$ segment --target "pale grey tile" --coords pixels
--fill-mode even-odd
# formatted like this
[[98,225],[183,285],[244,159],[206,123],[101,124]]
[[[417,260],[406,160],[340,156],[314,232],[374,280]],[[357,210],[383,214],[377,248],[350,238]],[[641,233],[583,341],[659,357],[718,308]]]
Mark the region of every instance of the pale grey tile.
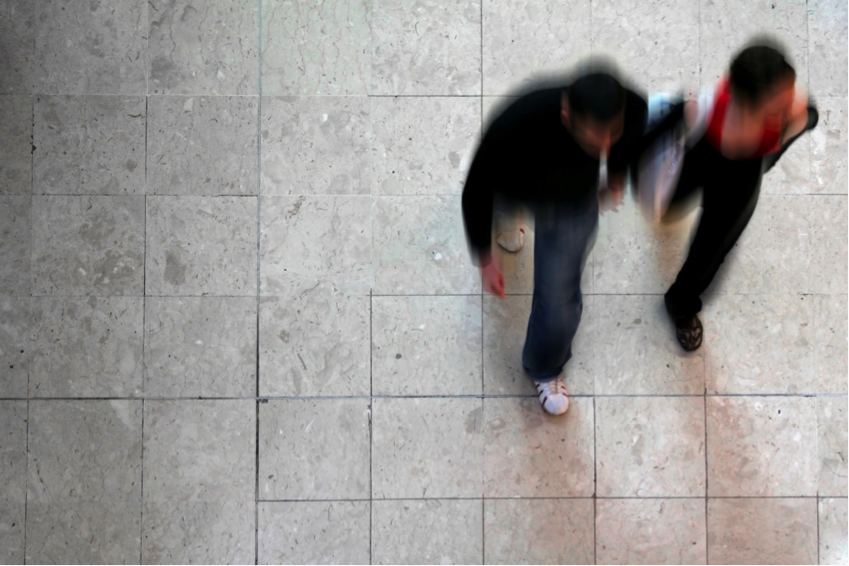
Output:
[[706,564],[706,500],[700,499],[599,499],[596,505],[596,562],[602,564]]
[[30,397],[124,397],[141,395],[143,378],[143,299],[138,297],[86,298],[62,298],[42,297],[33,300],[33,308],[35,349],[30,369],[29,392]]
[[832,498],[824,499],[820,498],[818,503],[819,507],[818,517],[819,521],[819,564],[849,564],[849,556],[847,540],[847,498]]
[[256,388],[256,297],[147,297],[145,301],[145,394],[149,396],[170,397],[245,397],[254,395]]
[[145,98],[136,96],[36,96],[34,105],[32,165],[33,169],[33,190],[34,194],[95,195],[140,195],[145,193],[145,143],[147,111]]
[[149,94],[255,95],[259,94],[258,46],[259,29],[258,6],[256,0],[232,0],[211,3],[188,0],[150,0],[145,19],[149,18],[148,56],[149,60]]
[[316,290],[294,295],[281,297],[263,297],[260,301],[259,341],[260,394],[264,396],[335,396],[370,395],[370,311],[369,298],[364,296],[354,297]]
[[821,195],[822,196],[799,197],[810,199],[799,203],[807,215],[810,241],[809,249],[810,261],[807,292],[826,294],[846,294],[849,281],[847,262],[847,241],[849,237],[847,202],[847,195]]
[[290,97],[282,98],[262,97],[262,195],[267,196],[292,195],[367,195],[371,193],[371,130],[369,101],[368,97]]
[[536,398],[514,399],[484,399],[484,493],[486,497],[588,497],[594,494],[594,413],[592,399],[572,398],[566,416],[553,417],[545,413]]
[[261,293],[266,296],[299,294],[315,288],[352,295],[367,295],[373,283],[371,223],[373,203],[371,197],[357,196],[329,196],[303,197],[262,197],[261,202],[260,222],[261,228],[260,250],[261,272]]
[[[638,397],[620,398],[596,398],[596,466],[598,495],[604,497],[670,497],[705,496],[705,434],[704,401],[702,397]],[[708,451],[713,459],[715,453]]]
[[807,133],[795,140],[773,168],[763,176],[761,189],[763,194],[806,194],[816,192],[816,183],[812,171],[812,147],[811,134]]
[[815,103],[818,108],[819,120],[816,128],[809,134],[811,142],[811,192],[831,194],[847,194],[847,186],[847,131],[849,127],[847,123],[847,97],[824,97],[816,99]]
[[507,94],[519,88],[527,88],[539,79],[549,80],[553,76],[562,77],[569,68],[579,61],[590,55],[592,42],[592,10],[589,0],[553,1],[522,0],[508,4],[494,1],[483,2],[483,61],[483,89],[485,94]]
[[462,221],[460,196],[411,196],[407,197],[378,197],[373,229],[374,233],[375,292],[379,294],[475,294],[480,292],[480,271],[470,262]]
[[847,468],[847,442],[847,430],[849,426],[847,419],[847,399],[844,395],[840,397],[817,397],[817,447],[819,467],[817,494],[825,496],[846,496],[849,489],[846,482],[849,475]]
[[594,560],[593,500],[589,499],[545,499],[541,500],[516,499],[512,500],[486,500],[484,513],[485,564],[592,564]]
[[815,564],[817,560],[817,533],[816,500],[811,498],[800,499],[764,498],[720,499],[709,498],[707,502],[708,555],[712,564]]
[[481,93],[481,5],[479,1],[468,0],[452,3],[445,3],[433,0],[395,2],[374,0],[373,6],[371,74],[371,95],[473,95]]
[[0,499],[0,564],[25,564],[25,517],[26,511],[24,502],[10,502]]
[[31,294],[32,286],[32,200],[30,196],[0,196],[0,294],[9,295],[27,296]]
[[813,95],[847,96],[847,66],[849,62],[847,51],[844,47],[847,43],[849,26],[847,26],[847,3],[839,0],[811,0],[806,2],[809,46],[809,85]]
[[4,486],[0,501],[11,509],[16,505],[26,503],[27,453],[27,435],[28,405],[26,401],[0,401],[0,482]]
[[0,36],[3,40],[0,44],[0,94],[15,94],[24,93],[28,94],[33,92],[35,63],[36,10],[37,4],[28,0],[8,0],[0,6]]
[[598,295],[593,298],[593,320],[591,342],[596,353],[588,363],[595,378],[595,392],[599,394],[700,394],[704,392],[704,362],[702,349],[690,354],[683,351],[674,336],[674,328],[665,310],[661,296],[618,295]]
[[33,85],[35,93],[65,94],[146,94],[146,79],[148,20],[148,3],[143,0],[117,0],[112,2],[100,2],[70,3],[53,1],[36,3],[35,64]]
[[372,0],[362,0],[308,4],[291,0],[262,0],[262,91],[268,95],[369,95],[370,81]]
[[394,98],[373,98],[371,112],[374,134],[372,149],[373,175],[373,193],[384,195],[438,195],[461,194],[479,137],[481,107],[479,98],[411,98],[398,97]]
[[817,489],[817,434],[816,399],[811,397],[707,397],[708,480],[710,496],[815,496]]
[[251,97],[218,97],[152,96],[148,98],[149,118],[147,137],[147,181],[149,194],[194,196],[245,195],[256,195],[258,188],[257,140],[258,99]]
[[32,308],[32,300],[27,297],[13,297],[0,295],[0,369],[0,398],[23,398],[27,397],[29,377],[32,366],[34,350],[33,331],[35,324]]
[[350,501],[340,502],[259,502],[258,564],[370,564],[369,544],[370,518],[369,502]]
[[323,400],[271,400],[260,405],[259,458],[259,498],[263,500],[357,499],[369,497],[369,442],[370,408],[367,399],[327,399]]
[[[27,195],[32,193],[33,100],[31,96],[0,96],[0,154],[0,195],[10,195],[14,194]],[[4,27],[5,17],[0,17],[0,31],[0,36],[7,37]],[[0,45],[0,61],[4,62],[3,47]],[[7,6],[8,11],[17,11],[15,6]],[[2,70],[3,63],[0,63],[0,77],[6,74]],[[0,92],[2,92],[4,80],[0,78]]]
[[376,501],[372,503],[372,564],[480,564],[483,554],[483,510],[481,502],[476,500],[403,500],[399,501]]
[[481,394],[481,355],[482,321],[480,296],[446,297],[376,297],[372,299],[372,373],[373,393],[380,395],[466,395]]
[[[523,369],[522,356],[532,304],[532,296],[508,296],[504,299],[485,294],[483,298],[484,320],[484,392],[489,395],[512,394],[532,395],[536,393],[532,380]],[[567,363],[561,376],[570,394],[592,394],[594,390],[594,377],[590,366],[594,363],[595,347],[593,340],[595,317],[594,305],[596,297],[584,294],[584,304],[581,322],[572,345],[572,359]]]
[[481,497],[483,485],[483,461],[484,445],[482,403],[480,399],[411,398],[401,399],[374,399],[373,408],[372,476],[374,498],[410,498]]
[[256,294],[257,246],[257,197],[148,197],[147,205],[146,295],[206,295],[251,296]]
[[816,393],[847,393],[847,379],[849,372],[847,365],[847,295],[817,296],[809,297],[813,302],[814,346],[814,374],[818,379],[816,383]]

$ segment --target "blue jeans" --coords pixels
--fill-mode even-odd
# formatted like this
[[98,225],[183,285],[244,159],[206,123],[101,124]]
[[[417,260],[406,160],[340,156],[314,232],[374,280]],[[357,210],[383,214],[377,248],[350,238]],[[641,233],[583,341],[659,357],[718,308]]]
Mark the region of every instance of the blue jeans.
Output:
[[539,206],[535,208],[534,289],[531,313],[523,353],[523,366],[527,374],[535,381],[543,382],[553,380],[560,374],[572,355],[571,346],[581,319],[582,311],[581,274],[597,235],[599,208],[597,195],[595,191],[581,202]]

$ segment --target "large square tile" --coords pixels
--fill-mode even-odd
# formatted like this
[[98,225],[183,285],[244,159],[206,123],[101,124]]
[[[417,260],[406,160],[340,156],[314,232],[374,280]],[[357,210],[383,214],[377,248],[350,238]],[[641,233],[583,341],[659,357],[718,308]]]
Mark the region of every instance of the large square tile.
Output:
[[847,393],[847,379],[849,379],[849,369],[847,365],[847,295],[812,296],[813,306],[813,324],[815,328],[814,341],[814,373],[822,380],[817,383],[817,393]]
[[847,96],[847,66],[849,62],[845,46],[849,35],[847,27],[847,3],[839,0],[811,0],[805,4],[808,9],[807,28],[809,45],[809,84],[813,95],[830,96]]
[[817,564],[817,521],[816,498],[797,499],[763,498],[744,498],[740,499],[708,499],[707,525],[708,539],[708,554],[711,564]]
[[147,297],[145,301],[145,381],[144,388],[146,396],[161,397],[243,397],[254,396],[256,389],[256,297]]
[[144,409],[144,509],[142,555],[144,563],[247,563],[255,557],[256,406],[253,400],[181,400],[177,401],[146,401]]
[[372,25],[371,94],[378,95],[473,95],[481,93],[481,3],[475,0],[463,0],[448,4],[436,0],[408,1],[374,0]]
[[655,0],[649,6],[638,0],[619,1],[613,0],[602,0],[592,2],[592,54],[605,53],[619,63],[628,74],[627,78],[643,89],[665,92],[693,91],[699,87],[699,43],[692,38],[698,36],[699,22],[699,3],[689,0]]
[[10,505],[24,504],[26,500],[27,468],[27,445],[28,405],[27,401],[0,401],[0,464],[0,481],[4,487],[0,500],[3,504]]
[[772,169],[763,176],[761,189],[763,194],[805,194],[816,192],[816,185],[812,171],[812,149],[811,134],[807,133],[800,138],[795,140]]
[[252,296],[256,294],[257,252],[257,199],[253,197],[148,197],[147,205],[146,295],[203,295]]
[[705,496],[705,438],[704,401],[702,397],[628,397],[624,398],[596,398],[596,458],[597,492],[600,497],[672,497]]
[[144,197],[138,196],[119,197],[115,196],[34,196],[32,213],[33,237],[33,292],[37,295],[142,295],[144,278],[145,232]]
[[62,298],[42,297],[33,300],[34,350],[30,369],[29,392],[30,397],[124,397],[141,395],[143,382],[143,299],[138,297],[86,298]]
[[704,393],[704,368],[703,349],[689,354],[683,351],[674,336],[674,329],[665,310],[662,297],[651,295],[598,295],[593,298],[593,311],[592,342],[595,353],[589,364],[595,377],[595,394],[700,394]]
[[0,37],[4,37],[0,47],[0,94],[28,94],[33,92],[35,64],[36,4],[28,0],[9,0],[0,5]]
[[847,196],[816,195],[807,197],[810,201],[806,203],[810,229],[810,275],[806,291],[811,293],[832,294],[846,294],[849,283],[849,269],[846,258],[849,236],[847,204]]
[[64,94],[146,94],[146,80],[148,21],[148,3],[142,0],[118,0],[111,2],[68,3],[55,0],[35,3],[35,51],[33,77],[33,88],[35,93]]
[[704,499],[599,499],[596,504],[596,562],[600,564],[706,564],[706,516]]
[[307,4],[293,0],[262,0],[262,42],[261,65],[263,94],[302,96],[325,95],[369,95],[370,80],[372,0],[356,0],[352,2]]
[[337,502],[259,502],[258,551],[258,564],[370,564],[369,542],[370,534],[370,504],[366,501],[343,501]]
[[592,43],[592,9],[589,0],[548,1],[524,0],[509,3],[487,0],[483,2],[482,42],[483,93],[488,94],[507,94],[521,87],[527,87],[541,78],[562,77],[569,68],[579,61],[590,55]]
[[480,296],[429,297],[373,297],[372,302],[372,371],[373,393],[377,395],[468,395],[481,394],[481,359],[482,321]]
[[371,110],[374,138],[372,149],[373,179],[373,193],[384,195],[438,195],[461,194],[475,150],[481,122],[481,107],[479,98],[427,97],[396,97],[392,98],[373,98]]
[[811,146],[811,191],[816,193],[833,194],[847,194],[847,142],[849,126],[847,122],[847,97],[824,97],[815,99],[819,115],[819,121],[816,128],[809,134]]
[[25,526],[26,504],[22,502],[10,502],[0,498],[0,563],[7,564],[25,564]]
[[188,0],[152,0],[147,11],[149,15],[148,55],[149,59],[149,93],[157,94],[255,95],[259,93],[259,30],[258,5],[255,0],[231,0],[211,3]]
[[152,96],[148,98],[149,124],[147,138],[147,181],[149,194],[195,196],[219,196],[256,195],[258,190],[258,166],[257,162],[258,140],[258,99],[251,97],[210,97]]
[[819,507],[818,511],[819,527],[818,531],[819,539],[819,564],[849,564],[849,557],[847,535],[847,498],[828,498],[819,500]]
[[145,193],[145,147],[147,102],[144,97],[130,96],[36,96],[33,115],[33,193],[38,194],[88,195],[140,195]]
[[13,297],[0,295],[0,367],[2,371],[0,375],[0,398],[23,398],[27,397],[28,386],[34,351],[33,330],[35,323],[32,308],[32,300],[27,297]]
[[374,399],[373,408],[372,472],[373,494],[374,499],[395,498],[423,498],[478,497],[482,496],[484,446],[482,404],[481,399],[410,398],[394,399]]
[[[33,102],[31,96],[1,96],[0,101],[0,114],[3,118],[0,128],[0,195],[28,195],[32,193],[32,162]],[[0,76],[5,75],[3,71],[3,63],[0,63]],[[0,77],[0,93],[3,89],[3,79]],[[1,23],[0,30],[6,31]],[[2,32],[4,39],[9,37]],[[5,15],[1,19],[5,20]]]
[[260,404],[259,495],[260,500],[361,499],[369,497],[369,442],[370,408],[368,399],[328,399],[324,400],[271,400]]
[[[483,549],[483,506],[479,500],[397,500],[393,501],[376,501],[372,503],[372,564],[475,564],[481,562]],[[421,536],[424,531],[428,536]]]
[[32,246],[32,200],[30,196],[0,196],[0,294],[7,295],[30,296],[32,288]]
[[265,396],[367,396],[370,392],[370,298],[363,296],[352,296],[315,290],[284,297],[264,297],[260,300],[259,347],[260,395]]
[[588,497],[594,494],[594,413],[592,399],[572,398],[566,417],[552,417],[542,410],[536,398],[513,399],[485,399],[484,404],[484,492],[486,497]]
[[262,97],[262,196],[301,195],[367,195],[371,193],[371,142],[370,103],[368,97],[290,97],[282,98]]
[[847,480],[849,473],[847,466],[847,430],[849,426],[847,419],[847,399],[844,395],[839,397],[817,397],[817,446],[819,467],[817,493],[822,496],[846,496],[849,491]]
[[817,493],[817,430],[816,399],[811,397],[711,397],[707,398],[708,483],[710,497],[739,496],[811,496]]
[[374,234],[375,294],[480,294],[480,272],[471,262],[466,244],[459,196],[410,196],[406,197],[378,197],[373,227]]
[[484,514],[485,564],[593,564],[594,558],[593,500],[589,499],[510,499],[504,500],[486,500]]

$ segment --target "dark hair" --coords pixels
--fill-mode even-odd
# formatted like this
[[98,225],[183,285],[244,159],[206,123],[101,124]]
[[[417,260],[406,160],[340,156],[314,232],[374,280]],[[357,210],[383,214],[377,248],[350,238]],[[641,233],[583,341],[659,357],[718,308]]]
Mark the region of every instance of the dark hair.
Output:
[[733,95],[745,103],[756,104],[774,87],[782,80],[795,80],[795,70],[787,61],[783,53],[775,46],[763,44],[757,44],[746,48],[735,57],[731,64],[729,80]]
[[617,79],[609,73],[595,72],[581,77],[569,86],[567,90],[567,96],[570,113],[581,118],[590,117],[600,122],[606,122],[612,119],[622,111],[625,105],[626,95],[625,89]]

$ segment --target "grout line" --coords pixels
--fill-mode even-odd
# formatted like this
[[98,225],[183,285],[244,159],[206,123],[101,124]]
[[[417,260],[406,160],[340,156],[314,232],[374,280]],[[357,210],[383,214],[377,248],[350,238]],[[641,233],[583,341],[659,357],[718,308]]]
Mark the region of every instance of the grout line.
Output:
[[144,445],[144,427],[145,405],[145,400],[141,398],[142,411],[141,434],[142,438],[141,447],[141,464],[140,497],[141,501],[140,508],[140,539],[139,556],[140,554],[139,564],[144,564],[143,558],[144,524]]
[[816,503],[816,517],[817,539],[817,564],[822,564],[820,553],[820,518],[819,514],[820,500],[821,499],[817,498]]
[[26,472],[24,498],[24,522],[23,526],[24,538],[23,544],[24,556],[24,564],[27,564],[27,519],[29,503],[28,491],[29,473],[29,434],[30,412],[29,413],[30,404],[28,400],[26,403],[26,437],[25,444]]
[[259,485],[260,463],[260,392],[261,382],[260,349],[261,280],[261,207],[262,185],[262,4],[263,0],[257,0],[258,12],[257,16],[258,28],[258,58],[257,133],[257,150],[256,222],[256,236],[257,240],[256,259],[256,314],[255,337],[256,341],[255,360],[256,383],[255,424],[255,564],[259,564],[259,499],[260,489]]
[[[545,501],[597,500],[604,501],[659,501],[670,500],[703,501],[705,497],[699,496],[654,496],[650,497],[624,496],[595,497],[591,496],[533,496],[521,497],[501,496],[473,497],[456,496],[458,497],[385,497],[373,499],[366,498],[332,499],[259,499],[258,502],[265,503],[348,503],[355,502],[364,503],[372,501],[385,502],[420,501],[480,501],[484,502],[497,501],[520,501],[524,500]],[[715,496],[708,499],[713,500],[753,500],[772,499],[816,500],[829,498],[836,499],[846,499],[846,495],[838,496],[820,496],[816,495],[800,496]]]
[[369,363],[370,385],[369,410],[369,563],[373,565],[373,501],[374,497],[373,486],[373,430],[374,426],[373,377],[373,300],[370,296],[369,307]]
[[596,409],[595,397],[593,397],[593,494],[592,498],[593,502],[593,564],[597,564],[597,506],[598,492],[597,469],[597,462],[598,458],[597,451],[597,439],[598,417],[598,412]]
[[704,497],[705,509],[705,552],[706,564],[710,564],[708,553],[709,521],[708,523],[709,485],[708,446],[708,429],[707,388],[705,385],[704,406],[704,432],[705,438],[704,442],[705,460],[705,493]]

